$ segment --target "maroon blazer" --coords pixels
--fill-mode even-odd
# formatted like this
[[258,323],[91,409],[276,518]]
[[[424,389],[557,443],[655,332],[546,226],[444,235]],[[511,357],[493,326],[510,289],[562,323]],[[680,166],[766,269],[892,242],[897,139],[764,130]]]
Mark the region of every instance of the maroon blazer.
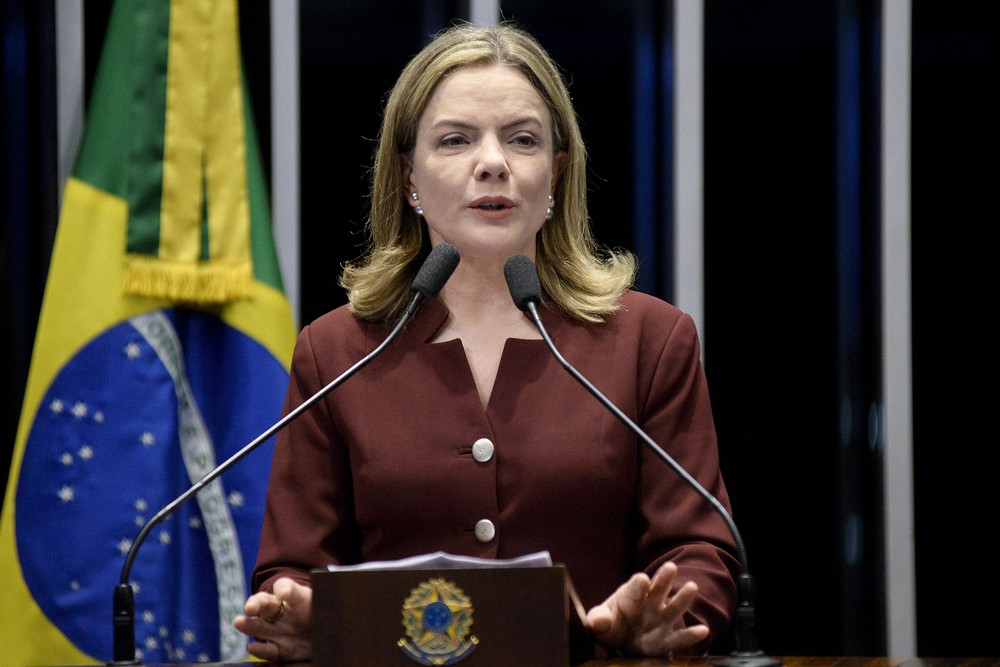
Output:
[[[701,592],[688,620],[707,623],[715,639],[725,631],[735,604],[736,547],[722,518],[558,364],[542,340],[507,339],[488,408],[484,411],[460,340],[428,343],[449,315],[439,298],[425,303],[409,326],[382,354],[278,434],[253,587],[268,590],[278,576],[290,576],[308,585],[310,568],[409,556],[438,550],[481,557],[507,558],[547,549],[555,562],[565,564],[586,608],[600,603],[636,571],[652,572],[667,559],[679,566],[678,584],[694,579]],[[600,325],[585,324],[543,307],[543,322],[562,355],[729,509],[729,500],[719,468],[716,434],[694,321],[674,306],[638,292],[627,292],[621,308]],[[302,330],[295,348],[285,411],[292,409],[373,350],[387,335],[386,329],[358,319],[344,306],[321,317]]]

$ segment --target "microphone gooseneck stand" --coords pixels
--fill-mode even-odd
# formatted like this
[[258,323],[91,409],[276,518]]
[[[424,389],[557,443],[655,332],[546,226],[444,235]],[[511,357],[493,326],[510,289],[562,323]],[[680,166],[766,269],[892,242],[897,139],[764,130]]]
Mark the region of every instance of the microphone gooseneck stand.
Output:
[[437,295],[460,261],[459,252],[451,244],[440,244],[433,249],[423,263],[412,284],[413,297],[402,317],[382,343],[371,352],[294,409],[221,464],[208,473],[145,523],[128,551],[113,598],[113,660],[105,664],[118,666],[143,664],[135,656],[135,617],[134,594],[128,578],[139,548],[151,530],[183,504],[252,451],[294,420],[332,390],[340,385],[382,352],[400,333],[424,301]]
[[517,307],[526,313],[539,331],[549,349],[560,364],[678,475],[721,515],[733,537],[737,547],[741,570],[737,583],[737,610],[735,637],[735,649],[725,658],[718,660],[714,664],[720,667],[776,667],[782,665],[782,661],[768,656],[758,648],[755,621],[755,583],[749,572],[748,560],[742,538],[731,516],[724,506],[647,434],[564,358],[555,346],[541,320],[537,307],[541,300],[541,291],[536,269],[532,261],[526,255],[514,255],[507,260],[504,271],[511,295]]

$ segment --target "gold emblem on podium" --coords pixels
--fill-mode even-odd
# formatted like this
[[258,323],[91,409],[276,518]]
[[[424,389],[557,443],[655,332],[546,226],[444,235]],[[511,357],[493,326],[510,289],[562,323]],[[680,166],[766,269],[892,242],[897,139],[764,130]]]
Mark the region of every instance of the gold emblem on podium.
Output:
[[473,622],[473,608],[470,598],[456,585],[443,579],[431,579],[418,585],[404,601],[402,608],[402,621],[407,637],[399,640],[398,645],[409,658],[423,665],[448,665],[461,661],[474,650],[479,641],[475,636],[468,636]]

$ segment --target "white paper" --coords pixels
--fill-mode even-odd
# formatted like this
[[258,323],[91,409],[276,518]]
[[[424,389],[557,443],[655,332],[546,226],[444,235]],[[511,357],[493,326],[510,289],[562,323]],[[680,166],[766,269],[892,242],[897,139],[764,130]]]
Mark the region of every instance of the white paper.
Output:
[[506,559],[491,559],[451,554],[443,551],[436,552],[395,560],[371,561],[359,564],[345,565],[332,564],[327,566],[329,571],[348,571],[398,569],[442,569],[475,568],[532,567],[544,567],[553,565],[549,551],[542,551]]

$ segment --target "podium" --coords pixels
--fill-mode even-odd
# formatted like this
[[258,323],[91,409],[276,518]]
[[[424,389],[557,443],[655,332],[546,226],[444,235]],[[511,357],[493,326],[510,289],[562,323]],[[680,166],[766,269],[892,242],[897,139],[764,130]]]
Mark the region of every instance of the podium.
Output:
[[520,567],[364,570],[354,571],[312,570],[311,575],[313,594],[313,667],[412,667],[416,665],[459,665],[466,667],[506,665],[556,667],[590,659],[594,654],[593,644],[583,626],[584,611],[563,565]]

